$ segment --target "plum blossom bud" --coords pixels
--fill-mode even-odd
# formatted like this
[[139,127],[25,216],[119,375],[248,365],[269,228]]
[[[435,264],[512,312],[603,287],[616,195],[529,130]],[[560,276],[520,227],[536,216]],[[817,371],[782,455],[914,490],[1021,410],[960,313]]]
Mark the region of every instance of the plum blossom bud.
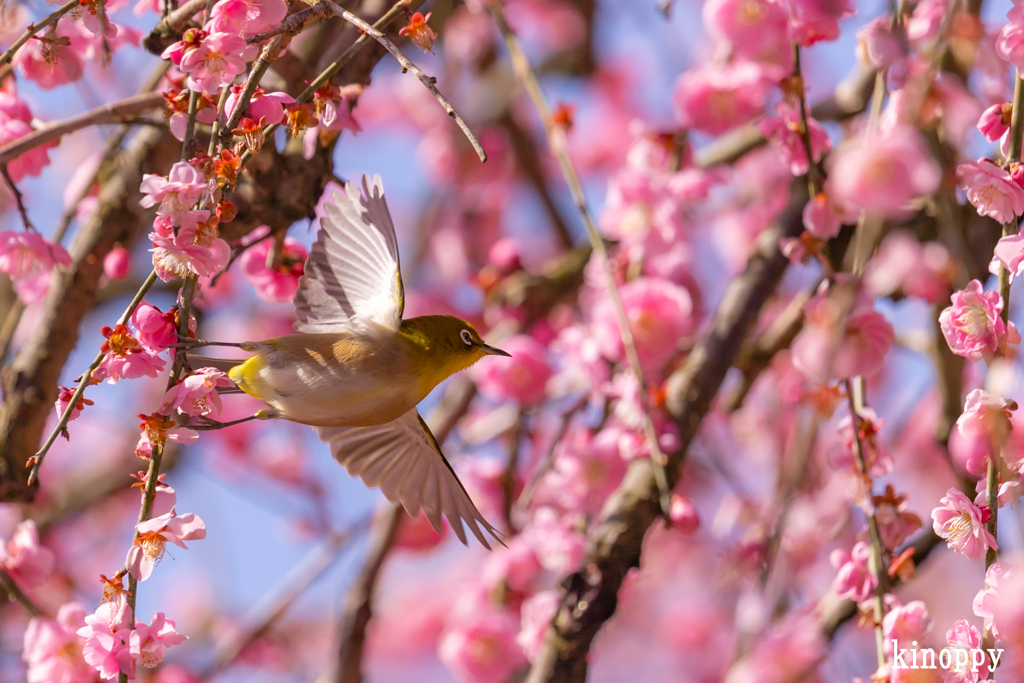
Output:
[[131,263],[130,253],[124,246],[117,245],[105,256],[103,265],[104,269],[104,273],[110,280],[119,280],[125,278],[130,271]]
[[696,508],[691,499],[674,493],[671,498],[670,513],[670,518],[672,522],[672,528],[677,530],[686,535],[688,535],[696,532],[700,525],[700,519]]
[[993,142],[1001,138],[1009,129],[1011,123],[1012,109],[1012,103],[1003,103],[991,106],[983,112],[977,124],[978,129],[988,141]]
[[85,625],[86,610],[79,603],[64,603],[59,609],[55,619],[36,617],[31,619],[25,632],[22,659],[27,663],[27,683],[46,683],[50,681],[61,681],[69,683],[84,683],[95,680],[96,671],[83,657],[83,644],[76,632]]

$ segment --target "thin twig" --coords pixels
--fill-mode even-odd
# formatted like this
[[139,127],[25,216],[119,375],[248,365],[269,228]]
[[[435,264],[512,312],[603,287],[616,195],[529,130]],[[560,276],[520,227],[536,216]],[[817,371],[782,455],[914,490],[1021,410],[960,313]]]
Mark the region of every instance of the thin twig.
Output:
[[8,187],[11,191],[15,199],[18,210],[26,230],[32,232],[37,232],[28,215],[22,194],[11,177],[6,162],[0,165],[0,175],[2,175]]
[[188,115],[185,132],[182,142],[182,147],[181,160],[186,161],[191,158],[192,150],[191,151],[194,135],[199,93],[194,91],[190,91],[188,107]]
[[248,44],[258,44],[270,38],[283,34],[290,36],[297,35],[310,24],[333,16],[328,7],[320,2],[312,6],[290,15],[277,27],[247,39]]
[[500,4],[492,0],[487,4],[504,38],[516,76],[527,92],[539,114],[547,132],[549,145],[560,166],[573,198],[574,203],[583,220],[590,243],[604,273],[608,295],[616,314],[622,340],[629,366],[640,386],[641,404],[643,408],[643,430],[650,449],[650,455],[660,493],[660,502],[663,513],[668,520],[671,492],[665,470],[667,460],[661,449],[651,414],[648,386],[630,325],[610,262],[604,240],[598,231],[577,172],[568,151],[564,127],[554,124],[548,102],[516,35],[508,23]]
[[0,56],[0,67],[8,64],[19,49],[23,46],[35,35],[43,29],[55,25],[59,20],[63,16],[73,9],[79,6],[78,0],[71,0],[57,9],[37,24],[29,24],[25,33],[14,42],[11,47]]
[[223,129],[223,133],[229,140],[232,132],[238,125],[244,115],[248,110],[249,103],[261,80],[269,68],[272,61],[284,46],[286,37],[278,36],[264,47],[254,62],[250,71],[245,80],[241,91],[235,100],[233,109]]
[[0,588],[22,605],[34,617],[39,617],[46,616],[44,612],[21,590],[5,570],[0,569]]
[[467,124],[455,109],[441,93],[436,86],[436,78],[428,76],[412,62],[381,32],[360,18],[329,0],[321,0],[337,15],[354,25],[373,38],[392,54],[401,65],[403,72],[408,71],[412,72],[434,96],[449,116],[453,118],[473,147],[482,163],[487,161],[487,155]]
[[[60,433],[66,428],[74,409],[89,384],[93,373],[103,360],[106,354],[101,351],[82,375],[70,401],[45,442],[37,453],[26,463],[26,467],[31,467],[28,478],[29,486],[35,480],[46,455]],[[129,319],[158,278],[154,270],[140,288],[119,320],[119,324],[126,324]]]
[[163,105],[164,101],[161,93],[143,93],[120,101],[105,105],[79,115],[63,120],[50,123],[1,147],[0,148],[0,164],[6,164],[31,150],[58,139],[65,135],[89,126],[121,122],[125,117],[137,114]]

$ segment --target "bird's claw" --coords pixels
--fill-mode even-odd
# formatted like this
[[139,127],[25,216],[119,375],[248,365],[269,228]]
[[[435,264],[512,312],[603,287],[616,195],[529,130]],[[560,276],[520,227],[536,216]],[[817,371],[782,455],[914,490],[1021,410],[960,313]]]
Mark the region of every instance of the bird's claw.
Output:
[[206,416],[194,416],[191,421],[190,419],[189,428],[199,431],[209,431],[221,429],[229,425],[226,423],[215,420]]
[[190,350],[202,347],[208,345],[205,341],[179,334],[176,334],[177,339],[176,343],[164,346],[164,348],[180,350]]

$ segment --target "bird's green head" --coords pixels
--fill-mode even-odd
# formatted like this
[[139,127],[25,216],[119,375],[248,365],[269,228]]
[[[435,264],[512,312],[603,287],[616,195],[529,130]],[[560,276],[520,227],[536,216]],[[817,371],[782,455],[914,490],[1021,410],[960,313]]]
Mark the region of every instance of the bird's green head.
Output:
[[485,343],[472,324],[455,316],[443,315],[430,315],[403,320],[401,333],[417,347],[422,356],[424,374],[438,375],[437,383],[450,375],[469,367],[486,355],[510,356],[507,352]]

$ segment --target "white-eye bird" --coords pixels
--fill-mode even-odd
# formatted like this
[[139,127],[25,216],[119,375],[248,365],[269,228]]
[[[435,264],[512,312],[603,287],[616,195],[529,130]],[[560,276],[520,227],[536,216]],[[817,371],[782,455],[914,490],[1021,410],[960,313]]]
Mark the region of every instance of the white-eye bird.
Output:
[[[285,419],[314,426],[336,460],[353,476],[359,476],[367,486],[379,487],[389,501],[401,504],[412,517],[422,510],[434,529],[439,531],[443,514],[460,540],[466,544],[463,521],[484,547],[490,547],[480,527],[500,541],[499,533],[479,513],[416,407],[437,384],[488,355],[510,355],[485,343],[471,324],[453,316],[425,316],[403,320],[404,296],[397,241],[380,177],[363,177],[363,192],[350,182],[327,203],[316,243],[310,253],[295,298],[297,334],[256,342],[232,343],[182,340],[185,348],[213,345],[236,346],[255,355],[243,362],[228,363],[228,375],[241,390],[269,405],[249,419]],[[218,428],[239,422],[219,423],[208,420],[198,428]]]

